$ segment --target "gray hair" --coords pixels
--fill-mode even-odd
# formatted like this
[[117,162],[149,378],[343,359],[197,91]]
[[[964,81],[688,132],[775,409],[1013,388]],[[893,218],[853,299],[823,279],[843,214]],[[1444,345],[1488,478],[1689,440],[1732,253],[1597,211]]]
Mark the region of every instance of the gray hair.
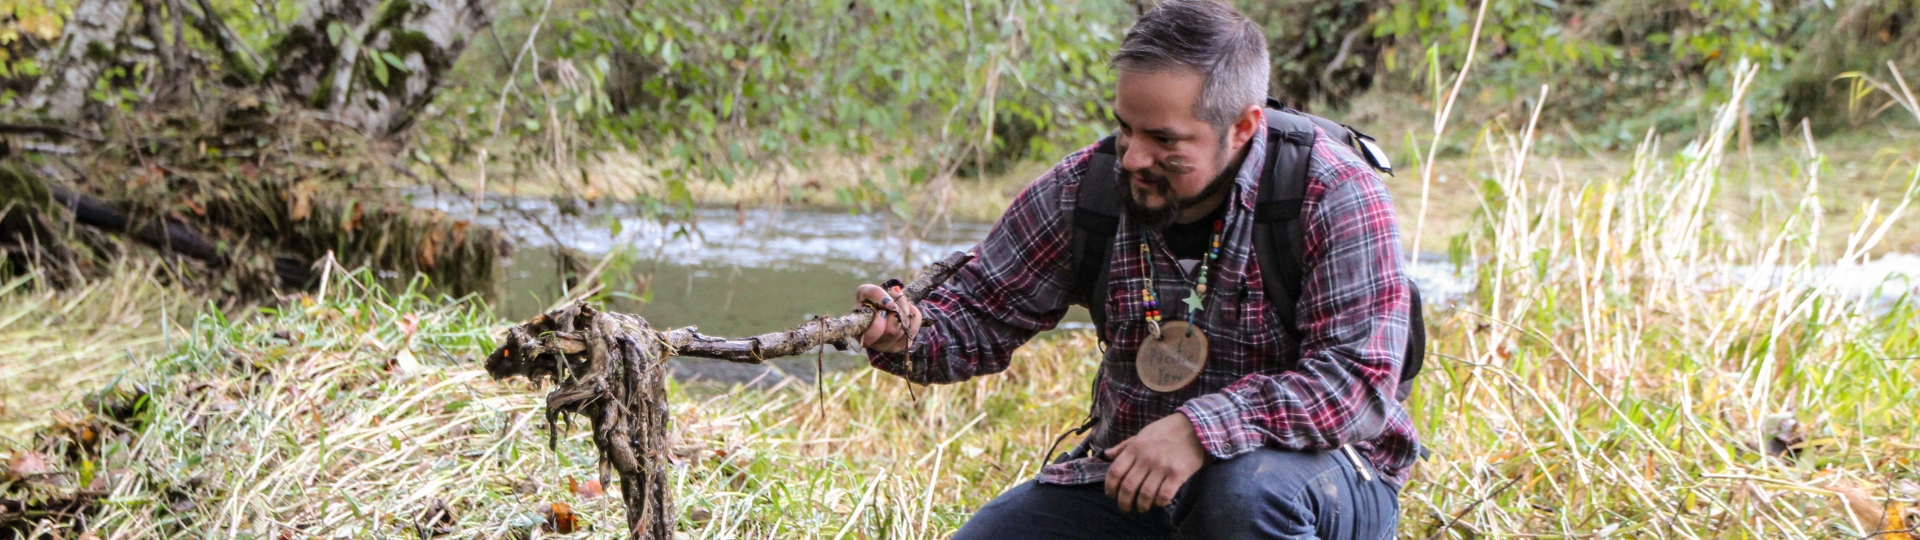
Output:
[[1125,35],[1119,49],[1110,59],[1110,66],[1121,71],[1152,72],[1178,68],[1191,69],[1204,77],[1201,94],[1194,113],[1197,118],[1209,123],[1224,133],[1247,106],[1262,104],[1267,96],[1270,75],[1269,54],[1266,39],[1260,27],[1227,4],[1216,0],[1170,0],[1145,13]]

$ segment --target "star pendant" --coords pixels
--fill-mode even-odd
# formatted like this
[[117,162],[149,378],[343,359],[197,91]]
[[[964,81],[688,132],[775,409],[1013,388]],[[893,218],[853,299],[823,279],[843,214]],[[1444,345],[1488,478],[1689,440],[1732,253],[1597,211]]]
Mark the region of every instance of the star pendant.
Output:
[[1199,295],[1195,291],[1190,289],[1187,296],[1183,301],[1188,306],[1190,317],[1202,310],[1203,306],[1203,296]]

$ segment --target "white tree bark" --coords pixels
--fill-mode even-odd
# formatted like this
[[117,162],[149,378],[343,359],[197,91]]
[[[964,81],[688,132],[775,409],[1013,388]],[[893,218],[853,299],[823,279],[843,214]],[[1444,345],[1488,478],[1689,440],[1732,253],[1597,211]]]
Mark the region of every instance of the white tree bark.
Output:
[[325,110],[342,122],[375,136],[395,135],[410,126],[416,113],[436,96],[444,76],[467,46],[467,38],[491,22],[492,0],[315,0],[274,49],[275,63],[265,80],[312,108]]
[[74,8],[73,16],[66,24],[60,42],[43,57],[44,74],[26,102],[28,110],[39,110],[51,118],[70,121],[78,118],[88,98],[88,93],[113,57],[119,35],[127,25],[131,8],[131,0],[81,0]]

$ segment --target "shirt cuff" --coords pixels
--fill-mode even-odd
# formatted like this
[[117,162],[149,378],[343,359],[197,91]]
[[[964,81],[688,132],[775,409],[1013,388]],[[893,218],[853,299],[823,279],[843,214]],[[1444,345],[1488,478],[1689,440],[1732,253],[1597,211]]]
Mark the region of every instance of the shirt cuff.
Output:
[[1230,395],[1223,393],[1213,393],[1194,398],[1180,407],[1178,411],[1188,417],[1204,449],[1215,458],[1224,460],[1249,452],[1262,446],[1264,441],[1256,427],[1251,425],[1242,415],[1244,408]]
[[905,351],[888,353],[878,351],[868,348],[866,352],[871,366],[889,373],[898,373],[901,366],[906,366],[909,353]]

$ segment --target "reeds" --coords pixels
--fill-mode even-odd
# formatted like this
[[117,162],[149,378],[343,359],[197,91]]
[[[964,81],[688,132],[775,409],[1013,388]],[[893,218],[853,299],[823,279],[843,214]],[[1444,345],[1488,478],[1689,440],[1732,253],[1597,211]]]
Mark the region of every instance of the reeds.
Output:
[[[1461,241],[1461,258],[1474,261],[1479,291],[1433,327],[1437,366],[1409,406],[1436,458],[1423,464],[1404,496],[1403,531],[1419,537],[1489,535],[1779,538],[1888,536],[1887,521],[1848,515],[1846,492],[1875,499],[1865,505],[1904,510],[1920,492],[1910,460],[1914,451],[1915,350],[1920,350],[1920,318],[1914,317],[1915,282],[1887,282],[1878,296],[1843,295],[1816,274],[1822,267],[1859,264],[1890,227],[1899,226],[1920,189],[1919,167],[1903,201],[1863,208],[1838,260],[1820,260],[1817,176],[1824,164],[1817,152],[1806,157],[1799,210],[1772,223],[1743,222],[1714,212],[1712,202],[1741,95],[1755,73],[1748,67],[1733,80],[1734,96],[1700,140],[1663,159],[1658,136],[1648,135],[1625,178],[1559,178],[1544,183],[1520,180],[1531,130],[1486,140],[1488,148],[1506,157],[1481,186],[1485,219]],[[1741,268],[1777,273],[1759,287],[1727,276]]]

